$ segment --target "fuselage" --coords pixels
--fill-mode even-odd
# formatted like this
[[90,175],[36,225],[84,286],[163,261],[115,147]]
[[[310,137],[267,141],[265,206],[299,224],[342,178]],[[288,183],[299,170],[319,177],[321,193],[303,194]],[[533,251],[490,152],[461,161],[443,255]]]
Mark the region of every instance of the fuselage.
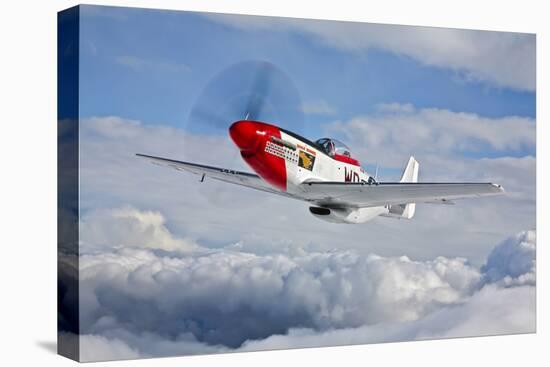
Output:
[[[229,130],[230,136],[239,149],[244,160],[263,180],[279,190],[294,194],[299,194],[301,184],[313,181],[353,182],[370,182],[374,179],[361,167],[359,161],[352,157],[349,150],[326,149],[318,144],[287,130],[263,122],[243,120],[232,124]],[[322,139],[328,145],[333,144],[331,139]]]

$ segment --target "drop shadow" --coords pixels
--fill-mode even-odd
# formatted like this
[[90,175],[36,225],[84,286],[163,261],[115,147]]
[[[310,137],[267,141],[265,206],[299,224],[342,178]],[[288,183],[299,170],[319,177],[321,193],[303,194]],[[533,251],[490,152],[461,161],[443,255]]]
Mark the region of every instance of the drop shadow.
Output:
[[36,344],[37,345],[43,349],[51,353],[56,354],[57,354],[57,342],[55,341],[37,341]]

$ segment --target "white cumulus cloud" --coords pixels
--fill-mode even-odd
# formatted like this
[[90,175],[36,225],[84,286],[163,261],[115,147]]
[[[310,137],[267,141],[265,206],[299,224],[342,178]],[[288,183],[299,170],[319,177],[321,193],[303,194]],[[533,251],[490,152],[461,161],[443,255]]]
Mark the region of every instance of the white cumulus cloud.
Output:
[[[107,358],[131,358],[138,355],[154,356],[219,352],[238,349],[255,350],[283,347],[313,346],[521,332],[534,331],[534,267],[523,265],[534,259],[534,243],[534,232],[526,232],[505,241],[494,249],[481,269],[472,265],[464,258],[437,257],[431,260],[419,261],[405,257],[388,257],[360,254],[354,251],[340,251],[263,255],[234,251],[234,246],[200,252],[156,251],[163,246],[104,246],[104,236],[86,238],[80,262],[81,333],[86,336],[80,340],[83,356]],[[114,225],[126,230],[130,239],[135,226],[127,226],[125,215],[112,215],[107,222],[91,214],[87,224],[101,233],[108,233]],[[166,234],[174,241],[180,240],[168,232],[150,240],[165,241]],[[133,209],[135,217],[148,217],[150,213]],[[103,251],[86,251],[86,245]],[[162,223],[162,217],[152,221]],[[109,231],[99,230],[104,225]],[[530,282],[517,280],[530,278]]]
[[96,210],[84,215],[80,222],[80,233],[83,247],[133,247],[157,249],[171,251],[187,251],[198,250],[199,246],[189,240],[176,238],[171,234],[165,225],[165,218],[157,211],[142,211],[129,207],[122,208]]
[[535,245],[536,241],[536,235],[534,231],[526,231],[520,233],[515,236],[508,239],[494,248],[487,258],[487,262],[482,269],[486,276],[488,281],[493,282],[498,282],[506,286],[527,284],[531,285],[535,285],[535,277],[536,261],[535,257],[536,249]]
[[329,131],[342,133],[357,147],[365,150],[365,154],[381,154],[386,157],[385,161],[395,164],[398,157],[402,159],[403,154],[427,155],[451,157],[462,156],[466,153],[498,152],[502,154],[522,152],[524,150],[534,150],[536,139],[535,120],[527,117],[510,116],[498,118],[488,118],[471,113],[455,112],[449,110],[433,108],[418,109],[410,104],[393,104],[380,105],[378,113],[364,116],[358,116],[348,121],[337,121],[328,126]]

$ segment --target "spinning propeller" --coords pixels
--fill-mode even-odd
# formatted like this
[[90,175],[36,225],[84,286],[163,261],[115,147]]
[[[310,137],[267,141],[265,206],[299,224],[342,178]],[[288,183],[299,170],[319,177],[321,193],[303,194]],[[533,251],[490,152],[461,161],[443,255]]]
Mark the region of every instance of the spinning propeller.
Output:
[[292,130],[301,130],[304,120],[299,93],[290,78],[281,70],[269,62],[263,61],[244,61],[233,65],[221,71],[210,80],[198,98],[189,115],[187,122],[186,130],[197,133],[218,134],[227,136],[227,130],[232,123],[238,120],[250,120],[266,122],[270,122]]

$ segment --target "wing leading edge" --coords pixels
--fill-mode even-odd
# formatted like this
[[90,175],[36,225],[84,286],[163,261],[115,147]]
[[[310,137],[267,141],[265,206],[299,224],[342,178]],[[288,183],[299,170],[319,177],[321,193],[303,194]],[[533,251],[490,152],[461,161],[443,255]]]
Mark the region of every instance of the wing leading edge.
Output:
[[413,183],[397,182],[372,184],[331,182],[310,182],[302,184],[303,189],[309,200],[323,206],[361,207],[369,207],[413,203],[423,203],[446,202],[457,199],[500,194],[504,192],[502,186],[491,183]]
[[136,156],[147,159],[148,160],[155,164],[169,167],[181,171],[187,171],[195,174],[200,175],[221,181],[248,187],[266,192],[273,193],[285,196],[290,196],[283,192],[276,190],[270,186],[257,175],[251,173],[216,167],[181,161],[165,158],[136,153]]

